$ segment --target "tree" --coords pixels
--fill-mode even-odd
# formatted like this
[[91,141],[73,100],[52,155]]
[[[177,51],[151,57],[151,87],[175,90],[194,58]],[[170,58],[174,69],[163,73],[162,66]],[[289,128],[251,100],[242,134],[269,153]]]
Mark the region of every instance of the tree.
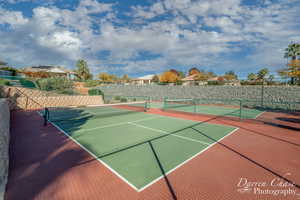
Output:
[[170,71],[167,71],[163,73],[160,78],[160,82],[169,83],[174,83],[178,81],[179,80],[181,79],[174,73]]
[[157,83],[159,82],[159,76],[158,75],[154,75],[152,78],[152,82]]
[[227,71],[223,77],[224,79],[228,81],[237,80],[238,78],[238,77],[235,73],[234,71],[228,71],[228,73]]
[[300,43],[292,43],[290,44],[289,44],[287,48],[285,50],[284,58],[291,58],[292,60],[296,60],[299,55],[300,57]]
[[101,81],[110,83],[116,81],[117,79],[118,78],[114,75],[113,75],[103,72],[104,73],[100,73],[98,76]]
[[177,70],[173,69],[170,69],[169,71],[175,74],[176,74],[179,78],[180,74]]
[[211,72],[207,72],[207,74],[209,77],[210,78],[216,77],[217,75],[213,72],[209,71]]
[[81,59],[82,60],[78,60],[76,65],[77,69],[75,70],[76,74],[76,76],[77,76],[79,80],[84,81],[90,79],[92,79],[92,75],[89,70],[88,65],[86,61]]
[[121,79],[123,82],[128,83],[130,80],[129,76],[126,74],[125,73]]
[[248,74],[247,78],[249,79],[247,80],[253,81],[257,80],[257,75],[253,73],[249,73],[251,74]]
[[206,73],[202,73],[204,72],[196,74],[195,79],[197,81],[206,81],[211,77]]
[[267,68],[264,68],[260,70],[257,74],[257,79],[262,81],[265,80],[266,75],[270,72],[269,71]]
[[189,77],[190,75],[199,74],[200,73],[200,69],[199,71],[195,66],[194,68],[191,68],[188,72]]
[[287,77],[291,78],[291,83],[293,84],[297,81],[299,84],[300,82],[300,60],[291,60],[289,64],[287,64],[287,68],[283,69],[278,72],[280,76],[285,77],[283,78]]
[[184,78],[185,77],[185,73],[181,71],[178,71],[180,79]]
[[[286,75],[290,77],[291,79],[291,83],[294,84],[295,76],[295,71],[297,71],[297,66],[294,65],[295,60],[300,56],[300,43],[292,43],[291,42],[285,50],[284,58],[291,58],[291,65],[287,67],[289,68],[287,69],[282,70],[284,75],[284,71],[287,71]],[[290,76],[291,75],[293,76]]]
[[269,74],[268,81],[271,85],[274,81],[275,77],[275,76],[271,74],[270,76]]

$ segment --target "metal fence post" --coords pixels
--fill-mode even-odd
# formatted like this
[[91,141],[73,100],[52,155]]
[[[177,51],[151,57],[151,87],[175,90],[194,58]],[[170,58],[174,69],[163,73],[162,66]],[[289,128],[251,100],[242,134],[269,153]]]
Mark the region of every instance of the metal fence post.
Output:
[[264,103],[264,81],[262,82],[261,95],[261,107],[263,107]]
[[241,121],[242,119],[242,100],[240,98],[239,102],[240,100],[240,112],[239,115]]

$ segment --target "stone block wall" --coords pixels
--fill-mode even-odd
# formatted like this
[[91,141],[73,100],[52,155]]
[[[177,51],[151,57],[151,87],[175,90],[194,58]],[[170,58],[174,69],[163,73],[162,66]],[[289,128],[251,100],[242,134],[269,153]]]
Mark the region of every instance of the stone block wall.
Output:
[[7,102],[6,99],[2,98],[2,100],[0,97],[0,200],[4,198],[5,188],[7,180],[8,173],[9,153],[9,138],[10,120],[10,116],[9,107]]

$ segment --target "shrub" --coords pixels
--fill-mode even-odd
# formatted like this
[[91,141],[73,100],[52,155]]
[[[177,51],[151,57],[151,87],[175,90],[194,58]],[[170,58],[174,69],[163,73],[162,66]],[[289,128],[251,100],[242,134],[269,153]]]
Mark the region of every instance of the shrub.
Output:
[[122,98],[121,97],[120,102],[127,102],[127,99],[126,98]]
[[226,84],[222,81],[208,81],[208,85],[223,85]]
[[63,90],[59,90],[56,92],[60,94],[73,95],[78,95],[80,94],[76,92],[72,89],[61,89]]
[[72,81],[62,77],[56,77],[52,78],[46,78],[37,80],[37,84],[39,88],[39,89],[48,91],[55,90],[61,90],[69,89],[73,88],[73,83]]
[[156,84],[160,85],[168,85],[168,83],[164,82],[160,82]]
[[0,85],[4,85],[9,86],[10,84],[10,82],[9,81],[4,79],[0,79]]
[[175,83],[175,85],[182,85],[183,83],[183,81],[181,80],[177,80]]
[[120,100],[122,98],[120,96],[116,96],[115,98],[114,96],[114,100]]
[[98,85],[99,85],[99,81],[95,80],[86,80],[88,81],[84,82],[84,87],[94,87]]
[[88,89],[88,94],[91,96],[99,95],[103,95],[103,92],[99,89],[90,89],[89,91]]

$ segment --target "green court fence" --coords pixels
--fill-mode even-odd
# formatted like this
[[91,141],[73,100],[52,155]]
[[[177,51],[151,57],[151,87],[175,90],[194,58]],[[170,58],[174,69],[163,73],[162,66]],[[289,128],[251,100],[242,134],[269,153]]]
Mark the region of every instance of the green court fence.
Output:
[[203,99],[192,98],[186,99],[176,99],[164,98],[163,107],[163,111],[176,111],[189,113],[206,114],[218,116],[226,116],[237,117],[241,119],[254,118],[258,116],[263,112],[268,111],[291,112],[295,112],[300,111],[300,102],[294,102],[272,101],[264,101],[263,105],[260,101],[249,100],[241,99]]

